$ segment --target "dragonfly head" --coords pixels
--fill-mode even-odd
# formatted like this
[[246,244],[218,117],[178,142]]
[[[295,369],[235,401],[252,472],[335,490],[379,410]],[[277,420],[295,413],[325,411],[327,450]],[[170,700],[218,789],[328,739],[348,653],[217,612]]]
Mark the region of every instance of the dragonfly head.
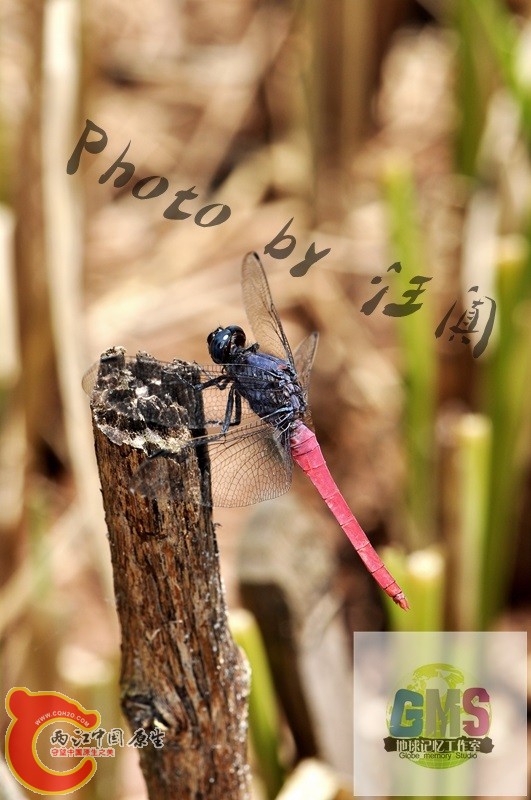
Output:
[[227,363],[232,361],[236,351],[245,347],[246,337],[242,328],[236,325],[231,325],[224,328],[218,327],[215,331],[211,332],[207,338],[209,353],[213,361],[218,364]]

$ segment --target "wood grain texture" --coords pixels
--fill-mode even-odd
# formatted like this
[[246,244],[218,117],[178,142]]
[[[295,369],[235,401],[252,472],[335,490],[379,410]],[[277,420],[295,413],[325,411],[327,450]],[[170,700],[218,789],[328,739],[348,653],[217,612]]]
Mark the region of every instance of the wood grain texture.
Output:
[[[122,352],[116,349],[108,353],[91,401],[97,455],[110,544],[117,609],[122,633],[121,704],[132,730],[159,728],[165,732],[163,749],[150,745],[140,750],[141,765],[152,800],[248,798],[249,769],[246,763],[248,668],[229,633],[219,566],[218,549],[209,507],[200,503],[209,497],[208,462],[206,454],[190,447],[179,455],[147,459],[142,447],[155,438],[168,433],[184,439],[188,434],[184,421],[186,410],[176,404],[186,401],[186,392],[159,390],[160,368],[150,359],[131,372],[130,365],[124,365]],[[158,429],[146,420],[138,401],[138,386],[145,386],[167,410],[166,420],[173,418],[175,427]],[[153,495],[130,491],[142,462],[159,477]],[[181,365],[190,377],[190,365]]]

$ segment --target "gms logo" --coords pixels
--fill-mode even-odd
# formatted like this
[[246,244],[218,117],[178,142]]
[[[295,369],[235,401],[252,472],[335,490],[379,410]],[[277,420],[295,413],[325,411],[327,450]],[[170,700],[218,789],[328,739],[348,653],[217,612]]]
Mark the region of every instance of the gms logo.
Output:
[[434,769],[444,769],[456,766],[478,757],[478,753],[490,753],[493,748],[492,740],[487,736],[491,723],[490,695],[486,689],[467,679],[462,671],[449,664],[436,663],[425,665],[415,670],[409,678],[402,681],[387,709],[387,725],[390,736],[384,739],[385,751],[398,753],[400,759],[407,759],[421,766]]

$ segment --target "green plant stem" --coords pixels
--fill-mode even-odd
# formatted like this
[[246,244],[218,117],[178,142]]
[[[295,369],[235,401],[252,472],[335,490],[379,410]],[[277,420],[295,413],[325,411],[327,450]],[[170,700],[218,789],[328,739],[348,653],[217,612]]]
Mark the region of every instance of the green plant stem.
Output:
[[[424,291],[415,302],[423,304],[421,308],[406,316],[397,318],[396,323],[402,346],[405,397],[404,418],[408,470],[407,475],[407,505],[410,518],[407,527],[409,549],[418,549],[433,542],[435,537],[434,510],[434,435],[436,376],[435,344],[433,318],[429,299],[430,283],[424,283]],[[399,259],[403,269],[398,273],[390,273],[396,281],[398,303],[405,303],[404,293],[417,287],[409,281],[416,276],[430,277],[430,271],[423,258],[421,239],[417,218],[417,205],[412,172],[408,164],[401,161],[394,161],[385,171],[383,182],[388,209],[393,257]]]
[[487,369],[486,394],[485,403],[490,412],[492,423],[492,466],[490,484],[490,507],[485,554],[483,624],[487,626],[502,607],[515,559],[516,551],[518,514],[521,500],[526,434],[529,430],[531,411],[528,387],[531,376],[531,303],[528,283],[531,266],[528,251],[507,255],[499,261],[497,293],[498,302],[497,311],[499,331],[497,349]]
[[475,30],[482,30],[491,49],[502,79],[514,98],[519,110],[521,128],[525,138],[528,150],[531,146],[531,94],[528,83],[520,74],[518,62],[519,33],[511,14],[500,0],[467,0],[467,3],[457,3],[458,6],[467,6],[473,15],[470,21]]
[[475,414],[465,414],[458,420],[456,428],[455,472],[452,484],[452,502],[457,502],[457,514],[455,536],[456,562],[456,574],[450,579],[454,589],[452,596],[459,630],[479,630],[482,617],[482,580],[486,556],[486,534],[489,505],[491,430],[490,420],[484,416]]
[[475,178],[477,157],[487,113],[490,86],[493,69],[492,57],[483,37],[479,42],[477,13],[472,2],[456,2],[454,6],[453,20],[457,35],[457,61],[455,73],[456,87],[456,98],[458,111],[457,128],[455,136],[455,159],[458,172]]
[[231,612],[229,622],[231,631],[235,641],[245,651],[251,670],[251,686],[249,700],[249,726],[252,743],[269,799],[275,798],[284,782],[285,772],[279,757],[280,740],[276,698],[263,641],[256,621],[251,613],[242,608]]
[[444,603],[444,559],[439,549],[434,546],[414,552],[407,556],[392,546],[381,549],[380,554],[386,565],[406,594],[411,608],[406,615],[389,597],[388,608],[392,630],[397,631],[437,631],[443,629]]

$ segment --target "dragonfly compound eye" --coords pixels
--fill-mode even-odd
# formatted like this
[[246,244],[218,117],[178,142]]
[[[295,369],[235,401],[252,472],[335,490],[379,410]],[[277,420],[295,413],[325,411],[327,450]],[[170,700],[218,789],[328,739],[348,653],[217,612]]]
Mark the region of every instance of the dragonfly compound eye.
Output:
[[218,328],[208,336],[207,341],[211,358],[216,363],[229,363],[232,359],[235,348],[240,348],[244,347],[246,339],[245,334],[242,328],[236,325],[232,325],[225,328]]
[[242,328],[236,325],[232,325],[227,329],[231,331],[231,340],[232,344],[238,347],[244,347],[246,342],[246,337],[244,332]]
[[211,343],[214,338],[222,329],[223,328],[219,327],[217,329],[209,334],[207,338],[207,343],[209,347]]

